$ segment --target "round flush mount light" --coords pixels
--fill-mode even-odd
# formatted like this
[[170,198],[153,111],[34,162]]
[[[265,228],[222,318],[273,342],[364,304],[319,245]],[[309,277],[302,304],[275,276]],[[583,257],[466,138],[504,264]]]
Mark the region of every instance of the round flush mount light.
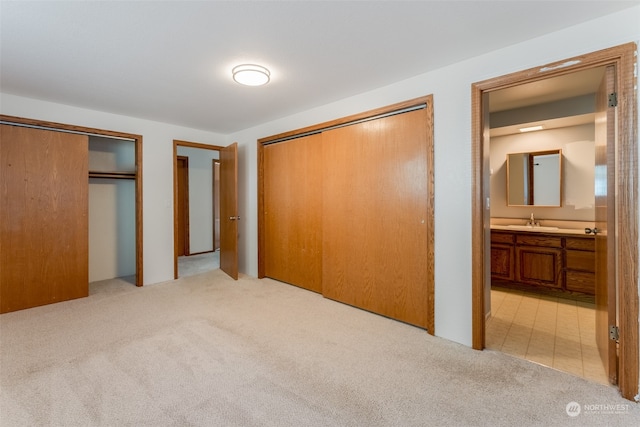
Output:
[[238,83],[249,86],[260,86],[269,82],[270,78],[270,72],[267,68],[253,64],[243,64],[235,67],[232,70],[233,79]]

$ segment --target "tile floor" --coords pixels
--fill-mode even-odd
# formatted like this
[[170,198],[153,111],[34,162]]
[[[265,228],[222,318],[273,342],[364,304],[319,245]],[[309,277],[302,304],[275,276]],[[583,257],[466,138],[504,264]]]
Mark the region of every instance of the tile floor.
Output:
[[597,350],[595,336],[595,307],[592,303],[501,288],[493,288],[491,292],[492,315],[486,323],[486,347],[535,362],[603,384],[609,384]]

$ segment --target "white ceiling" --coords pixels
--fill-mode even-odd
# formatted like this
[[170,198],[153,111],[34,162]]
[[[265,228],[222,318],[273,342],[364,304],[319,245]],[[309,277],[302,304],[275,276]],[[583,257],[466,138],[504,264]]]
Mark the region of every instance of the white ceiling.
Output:
[[[3,0],[0,4],[0,88],[2,92],[103,111],[192,127],[226,134],[393,83],[478,55],[640,4],[640,0],[630,1],[535,1],[513,0],[491,1],[202,1],[117,1],[36,2]],[[266,87],[243,87],[232,81],[230,71],[235,64],[260,63],[272,71],[272,80]]]

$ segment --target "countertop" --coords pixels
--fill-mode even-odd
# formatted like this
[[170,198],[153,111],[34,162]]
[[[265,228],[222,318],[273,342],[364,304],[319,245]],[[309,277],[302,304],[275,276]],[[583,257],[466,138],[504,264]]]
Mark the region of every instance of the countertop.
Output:
[[580,235],[593,236],[593,234],[586,234],[584,228],[579,229],[567,228],[551,227],[539,226],[534,227],[523,225],[490,225],[491,229],[505,230],[510,231],[517,231],[537,233],[556,234],[571,234]]

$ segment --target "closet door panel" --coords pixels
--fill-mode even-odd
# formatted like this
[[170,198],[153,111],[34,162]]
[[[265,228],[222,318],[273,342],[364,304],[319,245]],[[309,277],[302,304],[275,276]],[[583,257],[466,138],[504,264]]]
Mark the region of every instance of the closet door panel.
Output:
[[87,136],[2,125],[0,137],[0,199],[1,203],[0,236],[0,312],[7,312],[87,296],[88,290],[88,142]]
[[323,248],[323,295],[330,298],[421,327],[427,328],[428,305],[427,282],[428,278],[427,257],[428,176],[427,172],[427,110],[418,110],[323,132]]
[[265,276],[317,292],[322,291],[322,160],[321,135],[317,134],[267,146],[264,147],[265,272]]

